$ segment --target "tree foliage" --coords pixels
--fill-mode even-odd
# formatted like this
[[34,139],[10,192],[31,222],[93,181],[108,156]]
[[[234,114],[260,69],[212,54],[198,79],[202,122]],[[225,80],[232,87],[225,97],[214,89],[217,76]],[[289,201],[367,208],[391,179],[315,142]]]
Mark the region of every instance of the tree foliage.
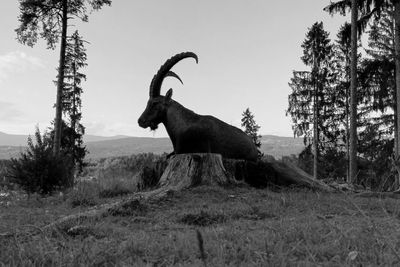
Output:
[[37,43],[39,38],[46,40],[48,48],[54,49],[60,39],[60,56],[59,60],[56,102],[56,113],[54,123],[55,130],[53,151],[56,156],[60,152],[63,104],[62,100],[64,80],[64,72],[66,57],[68,29],[68,20],[77,18],[87,23],[88,19],[88,14],[92,11],[101,9],[105,5],[111,5],[111,0],[19,0],[20,6],[20,12],[19,19],[20,25],[16,30],[18,40],[22,43],[31,46]]
[[[48,48],[54,49],[61,38],[63,11],[63,0],[19,0],[20,6],[20,14],[18,18],[20,25],[16,30],[18,41],[29,46],[34,46],[37,42],[39,38],[44,39],[47,43]],[[93,10],[99,10],[105,5],[111,5],[112,0],[67,0],[67,9],[68,19],[77,18],[85,22],[88,22],[88,14]]]
[[331,93],[331,60],[333,51],[333,47],[329,38],[329,33],[324,30],[322,22],[316,22],[309,29],[302,45],[303,51],[302,61],[310,70],[297,71],[293,71],[293,76],[289,83],[292,91],[288,98],[289,104],[287,113],[292,119],[292,126],[295,136],[300,137],[304,137],[305,144],[313,144],[316,139],[314,139],[315,135],[314,129],[317,128],[319,147],[323,149],[330,135],[327,123],[331,123],[328,119],[330,113],[334,112],[333,106],[336,100]]
[[69,151],[69,153],[72,157],[75,164],[77,164],[78,170],[81,171],[84,164],[83,160],[86,154],[86,149],[83,144],[83,136],[85,132],[85,127],[80,123],[82,116],[81,110],[82,104],[81,95],[83,91],[81,84],[86,80],[86,75],[80,70],[87,66],[86,60],[87,60],[86,50],[84,46],[84,41],[76,30],[73,35],[68,40],[66,50],[66,56],[64,74],[65,79],[63,88],[64,88],[62,97],[63,111],[65,118],[63,122],[62,129],[61,148]]
[[244,127],[244,132],[250,137],[257,148],[258,150],[258,156],[261,157],[262,155],[261,150],[260,152],[261,142],[261,137],[262,137],[258,132],[260,128],[260,126],[255,122],[254,115],[248,108],[242,113],[241,126]]
[[20,158],[12,158],[9,166],[7,175],[11,182],[18,184],[29,194],[36,193],[43,195],[49,194],[56,190],[67,188],[72,186],[74,181],[72,162],[68,154],[61,153],[58,157],[55,157],[52,152],[52,140],[45,135],[42,136],[38,128],[36,129],[35,136],[35,143],[31,136],[28,139],[28,147],[26,151],[21,153]]

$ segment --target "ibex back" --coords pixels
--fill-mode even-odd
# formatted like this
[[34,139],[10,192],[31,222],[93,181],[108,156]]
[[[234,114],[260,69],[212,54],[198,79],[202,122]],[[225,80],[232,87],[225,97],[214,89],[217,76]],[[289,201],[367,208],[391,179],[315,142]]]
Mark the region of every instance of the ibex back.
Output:
[[172,142],[175,154],[194,153],[216,153],[220,154],[225,158],[240,159],[256,161],[257,157],[257,149],[251,139],[243,131],[220,120],[212,116],[196,114],[172,99],[172,89],[168,90],[165,96],[160,95],[161,86],[165,77],[170,76],[174,77],[182,82],[178,75],[171,71],[172,67],[181,60],[185,58],[192,57],[198,62],[198,57],[193,52],[186,52],[175,55],[165,62],[157,73],[152,79],[150,87],[150,96],[145,110],[138,120],[139,126],[153,130],[157,129],[159,123],[163,123]]

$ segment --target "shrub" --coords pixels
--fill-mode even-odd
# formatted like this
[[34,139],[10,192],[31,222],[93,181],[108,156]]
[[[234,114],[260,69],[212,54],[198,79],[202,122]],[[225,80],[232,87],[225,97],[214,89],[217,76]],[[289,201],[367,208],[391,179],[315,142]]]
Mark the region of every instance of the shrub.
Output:
[[60,156],[53,156],[52,143],[50,139],[41,136],[39,129],[36,129],[35,136],[36,142],[35,144],[30,136],[28,139],[28,147],[26,152],[22,152],[20,158],[12,158],[7,173],[7,177],[13,182],[19,185],[25,191],[29,194],[34,193],[38,193],[42,195],[46,195],[51,193],[56,190],[67,188],[72,186],[74,181],[73,169],[73,163],[69,156],[60,151]]

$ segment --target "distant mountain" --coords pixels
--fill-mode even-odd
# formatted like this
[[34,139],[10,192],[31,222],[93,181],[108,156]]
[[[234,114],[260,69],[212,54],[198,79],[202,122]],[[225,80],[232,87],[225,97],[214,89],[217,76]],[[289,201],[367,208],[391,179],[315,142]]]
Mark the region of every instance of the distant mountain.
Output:
[[[0,132],[0,146],[26,146],[29,135],[19,135],[9,134],[2,132]],[[84,142],[95,142],[100,141],[113,140],[125,138],[130,137],[123,135],[119,135],[108,137],[93,135],[84,135]]]
[[26,146],[28,137],[28,135],[21,135],[7,134],[3,132],[0,132],[0,146]]
[[[159,154],[172,152],[172,144],[169,138],[155,138],[118,136],[106,137],[90,135],[85,135],[84,138],[85,144],[89,152],[87,157],[90,159],[94,159],[143,153],[152,153]],[[261,151],[265,154],[271,155],[277,158],[293,154],[298,155],[304,148],[303,140],[299,138],[283,137],[271,135],[263,135],[261,141]],[[0,159],[7,159],[11,157],[16,157],[19,153],[25,149],[28,136],[26,135],[14,135],[2,133],[0,131]]]
[[273,135],[263,135],[261,141],[261,151],[265,154],[271,155],[276,158],[280,158],[283,156],[298,155],[305,147],[304,143],[302,138],[284,137]]
[[104,141],[120,139],[127,138],[130,136],[123,135],[119,135],[108,137],[93,135],[84,135],[83,138],[84,142],[93,142]]
[[[132,137],[127,138],[95,142],[90,142],[86,143],[89,153],[88,158],[100,158],[136,154],[149,152],[157,154],[168,153],[173,152],[172,144],[169,138],[154,138]],[[303,140],[299,138],[285,137],[270,135],[263,135],[261,141],[261,151],[265,154],[271,155],[277,158],[281,158],[283,156],[288,156],[293,154],[298,155],[304,148]]]
[[150,153],[161,154],[165,152],[169,153],[172,152],[172,144],[169,138],[158,138],[136,137],[128,137],[120,139],[100,141],[94,142],[87,142],[86,146],[89,152],[88,158],[102,158],[114,156],[120,156],[136,154],[149,152]]

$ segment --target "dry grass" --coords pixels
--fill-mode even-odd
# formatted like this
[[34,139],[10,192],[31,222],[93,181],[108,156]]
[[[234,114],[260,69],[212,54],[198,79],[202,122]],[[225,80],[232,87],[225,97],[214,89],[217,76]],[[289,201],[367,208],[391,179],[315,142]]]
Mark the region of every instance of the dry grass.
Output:
[[[206,187],[200,187],[169,195],[162,199],[124,208],[97,220],[83,221],[73,229],[61,229],[50,233],[37,231],[37,235],[17,234],[33,228],[40,228],[58,218],[88,208],[80,205],[72,208],[70,204],[71,195],[53,197],[39,201],[20,199],[7,206],[0,206],[0,233],[12,231],[16,233],[13,238],[0,240],[0,265],[25,266],[59,265],[64,266],[226,266],[390,266],[400,265],[400,229],[398,220],[400,215],[400,201],[391,199],[360,199],[340,194],[325,194],[304,190],[291,190],[275,192],[244,187],[230,189]],[[97,198],[98,203],[112,200]]]

